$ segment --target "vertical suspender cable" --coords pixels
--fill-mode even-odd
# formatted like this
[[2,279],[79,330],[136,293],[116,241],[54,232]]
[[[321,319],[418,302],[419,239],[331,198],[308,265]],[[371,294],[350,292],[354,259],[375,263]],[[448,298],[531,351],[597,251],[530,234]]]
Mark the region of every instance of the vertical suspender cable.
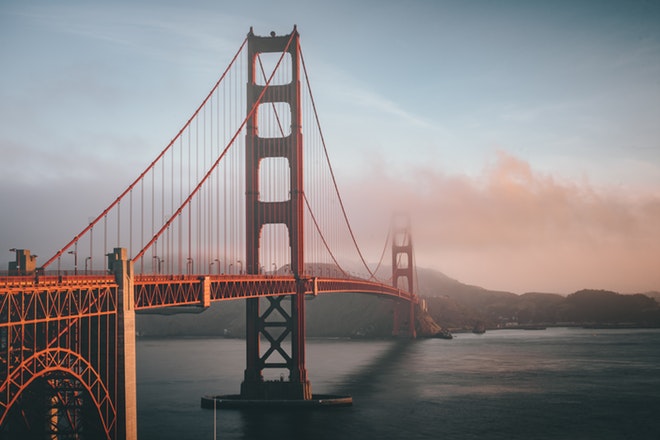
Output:
[[[153,237],[155,230],[155,223],[154,225],[155,217],[155,197],[154,192],[155,188],[155,172],[153,168],[151,171],[151,211],[150,215],[151,219],[151,234]],[[152,248],[152,257],[156,257],[155,252],[155,248]],[[150,261],[152,262],[152,272],[155,272],[153,266],[154,258]]]
[[[140,182],[140,191],[141,195],[140,208],[140,222],[141,228],[140,245],[143,246],[144,244],[144,178]],[[144,261],[140,259],[140,272],[144,274]]]
[[[183,246],[183,219],[180,214],[178,217],[178,249],[177,253],[178,257],[177,265],[178,263],[177,273],[182,274],[183,272],[182,264]],[[183,177],[183,141],[182,136],[179,140],[179,153],[180,157],[179,170],[179,195],[178,204],[182,203],[183,197],[183,184],[184,186]]]
[[116,247],[120,247],[121,245],[120,238],[120,234],[121,214],[121,203],[120,201],[117,205],[117,242]]
[[349,221],[338,187],[330,161],[323,135],[320,127],[320,123],[316,109],[315,103],[309,82],[309,78],[307,73],[303,55],[301,50],[300,55],[305,78],[309,92],[310,101],[314,110],[314,114],[316,120],[320,138],[323,145],[323,149],[324,151],[334,187],[337,194],[340,207],[352,241],[357,251],[361,261],[364,267],[370,275],[370,279],[375,279],[375,275],[368,266],[360,249]]
[[[220,190],[221,174],[218,169],[216,176],[216,192],[214,197],[216,205],[216,214],[215,218],[216,224],[216,247],[215,252],[218,258],[216,271],[219,275],[220,272],[220,266],[222,262],[220,258],[224,261],[224,256],[220,255],[221,244],[220,225],[221,224],[220,217]],[[218,95],[216,98],[216,119],[214,122],[216,125],[216,143],[218,151],[217,154],[220,155],[220,105],[219,92],[215,91]]]
[[[165,157],[161,164],[161,183],[159,189],[161,193],[161,209],[160,211],[161,215],[159,220],[158,218],[158,225],[165,221],[165,168],[166,170]],[[166,249],[163,242],[161,241],[160,251],[160,255],[158,255],[159,261],[157,266],[160,270],[161,266],[161,261],[163,260]]]
[[[258,103],[262,100],[266,90],[272,79],[272,74],[266,85],[255,102],[255,104],[249,111],[237,129],[220,156],[213,164],[186,199],[177,210],[175,214],[168,220],[154,236],[136,256],[136,258],[141,258],[144,254],[154,243],[166,228],[170,226],[172,219],[182,211],[187,205],[190,210],[190,203],[192,198],[196,196],[200,189],[205,183],[229,150],[243,130],[249,119],[253,117],[255,111]],[[278,63],[278,67],[281,62],[281,57]],[[286,50],[291,42],[290,39]]]
[[133,190],[131,190],[129,194],[129,239],[128,252],[130,256],[132,256],[133,238]]
[[108,252],[109,250],[107,246],[107,215],[105,215],[103,220],[104,230],[104,243],[103,250],[104,252]]
[[[223,196],[222,200],[224,209],[223,210],[223,250],[223,273],[226,273],[228,264],[227,261],[228,257],[227,236],[228,219],[227,215],[228,211],[227,208],[228,174],[228,161],[223,161],[223,178],[224,182],[223,189]],[[227,120],[227,110],[223,114],[223,135],[226,136],[227,128],[226,130]],[[226,85],[223,89],[223,103],[226,102]]]
[[94,260],[93,249],[93,226],[90,230],[90,240],[89,244],[90,250],[90,273],[93,273]]
[[43,264],[42,269],[44,269],[57,259],[70,248],[73,244],[79,240],[81,236],[89,232],[94,225],[103,219],[107,218],[107,214],[111,210],[127,195],[129,191],[137,185],[164,155],[171,147],[189,125],[192,119],[196,118],[200,108],[205,104],[209,97],[219,86],[224,80],[227,74],[235,64],[246,45],[248,40],[246,37],[228,66],[200,106],[172,140],[148,167],[118,196],[116,200],[112,203],[97,217],[91,222],[78,234],[74,238]]

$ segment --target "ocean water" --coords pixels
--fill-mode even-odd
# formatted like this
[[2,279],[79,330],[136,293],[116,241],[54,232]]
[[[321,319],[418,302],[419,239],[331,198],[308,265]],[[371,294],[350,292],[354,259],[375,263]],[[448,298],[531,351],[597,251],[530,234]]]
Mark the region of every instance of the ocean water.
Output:
[[349,340],[307,340],[307,366],[314,393],[351,394],[354,403],[352,407],[307,411],[249,411],[200,409],[200,397],[205,394],[238,394],[245,364],[245,341],[219,338],[140,339],[137,346],[138,410],[138,434],[140,440],[165,439],[526,439],[660,439],[660,330],[608,330],[551,328],[546,330],[510,330],[490,331],[483,335],[459,334],[453,340],[381,341]]

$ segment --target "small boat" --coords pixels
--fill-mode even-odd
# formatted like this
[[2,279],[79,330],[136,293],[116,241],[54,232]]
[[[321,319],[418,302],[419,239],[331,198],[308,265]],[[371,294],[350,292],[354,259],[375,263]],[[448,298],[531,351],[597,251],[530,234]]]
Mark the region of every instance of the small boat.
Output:
[[436,333],[432,336],[433,338],[446,339],[450,340],[453,339],[453,334],[452,336],[451,332],[446,329],[443,329]]
[[484,334],[486,331],[485,325],[483,322],[479,321],[474,326],[472,330],[472,333],[477,334]]

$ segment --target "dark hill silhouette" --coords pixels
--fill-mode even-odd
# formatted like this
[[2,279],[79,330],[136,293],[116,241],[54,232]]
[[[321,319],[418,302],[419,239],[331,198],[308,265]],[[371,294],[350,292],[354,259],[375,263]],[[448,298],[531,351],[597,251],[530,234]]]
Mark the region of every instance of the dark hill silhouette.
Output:
[[582,290],[568,296],[565,301],[564,307],[565,319],[600,324],[624,323],[653,325],[659,318],[657,301],[643,294],[623,295],[614,292],[602,290]]

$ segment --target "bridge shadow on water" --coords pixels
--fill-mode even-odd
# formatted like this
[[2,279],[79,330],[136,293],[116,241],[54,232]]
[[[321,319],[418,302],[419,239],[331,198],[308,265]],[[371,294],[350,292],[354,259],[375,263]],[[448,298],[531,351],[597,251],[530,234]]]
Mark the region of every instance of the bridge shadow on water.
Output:
[[408,353],[417,341],[406,338],[398,338],[392,340],[391,344],[382,353],[360,368],[347,376],[337,391],[338,394],[344,394],[351,395],[356,399],[367,398],[380,391],[382,391],[381,384],[389,381],[384,379],[394,376],[407,374],[405,368],[407,351]]
[[388,389],[393,380],[407,374],[406,368],[407,358],[417,341],[406,339],[396,339],[376,357],[341,379],[338,387],[331,390],[333,394],[353,396],[354,405],[349,407],[327,407],[312,409],[268,409],[241,410],[240,414],[242,438],[249,439],[313,439],[317,440],[334,439],[371,438],[373,423],[381,423],[373,416],[380,413],[384,406],[397,405],[397,394]]

